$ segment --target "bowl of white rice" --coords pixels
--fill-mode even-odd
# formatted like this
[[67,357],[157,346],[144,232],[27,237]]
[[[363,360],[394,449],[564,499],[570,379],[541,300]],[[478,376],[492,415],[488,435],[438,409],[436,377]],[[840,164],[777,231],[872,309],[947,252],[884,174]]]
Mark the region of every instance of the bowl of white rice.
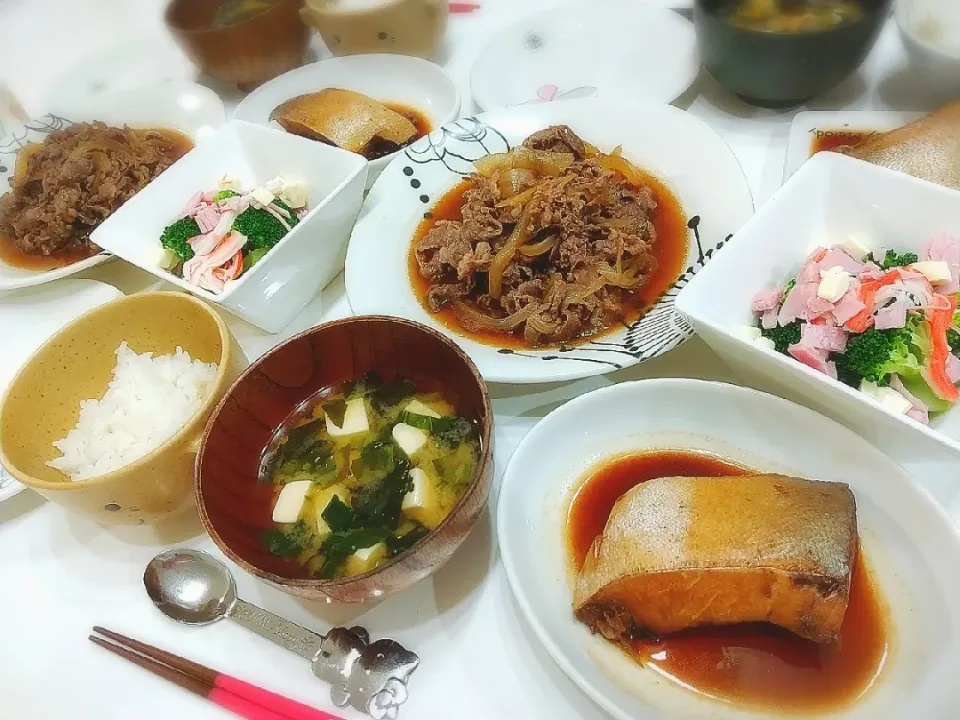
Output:
[[218,312],[200,300],[179,292],[151,292],[124,297],[94,309],[71,323],[39,349],[14,378],[0,407],[0,462],[17,480],[55,502],[108,524],[151,524],[186,509],[192,503],[195,454],[207,418],[248,362]]

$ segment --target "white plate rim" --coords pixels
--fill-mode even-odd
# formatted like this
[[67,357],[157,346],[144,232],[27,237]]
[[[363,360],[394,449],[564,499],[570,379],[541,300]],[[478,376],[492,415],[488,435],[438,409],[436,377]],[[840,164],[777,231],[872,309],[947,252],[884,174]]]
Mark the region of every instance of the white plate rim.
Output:
[[[458,120],[437,130],[398,154],[373,186],[353,231],[346,259],[345,284],[352,312],[397,315],[428,324],[460,345],[477,364],[486,381],[515,384],[568,381],[625,369],[673,350],[692,336],[692,331],[674,310],[674,298],[689,281],[755,212],[752,192],[743,169],[729,145],[710,125],[694,115],[668,104],[592,98],[564,102],[500,109]],[[501,369],[492,368],[483,353],[506,353],[490,346],[482,346],[465,336],[452,331],[431,318],[423,309],[405,314],[392,307],[385,307],[380,299],[375,308],[359,290],[366,285],[354,262],[366,249],[369,235],[383,237],[370,229],[386,221],[383,196],[391,194],[389,187],[400,182],[412,184],[410,165],[422,167],[431,163],[443,165],[449,178],[464,175],[463,168],[472,168],[472,161],[447,150],[444,143],[458,141],[464,137],[481,145],[485,153],[492,152],[481,138],[498,136],[503,143],[510,144],[495,125],[517,122],[543,127],[603,113],[609,110],[625,117],[644,113],[659,114],[657,121],[676,120],[687,125],[688,130],[704,134],[729,173],[726,192],[731,193],[731,202],[723,204],[737,216],[738,227],[725,227],[724,232],[703,238],[698,250],[695,237],[690,237],[687,258],[679,278],[647,312],[627,330],[602,337],[597,341],[575,346],[559,355],[555,349],[514,351],[511,362],[498,361]],[[519,363],[540,360],[543,371],[518,372]],[[652,344],[646,345],[650,338],[637,339],[648,328],[652,329]],[[404,288],[409,284],[402,270]],[[703,211],[698,209],[693,216],[699,218]],[[622,345],[617,345],[617,338],[622,335]],[[698,181],[689,180],[688,185],[697,185]],[[696,228],[689,235],[699,236]],[[637,337],[628,336],[636,329]],[[561,360],[547,363],[543,360]]]
[[[496,47],[502,41],[504,36],[515,32],[522,27],[544,20],[559,14],[579,12],[589,13],[583,4],[567,3],[555,7],[543,9],[527,15],[500,29],[485,41],[472,62],[469,73],[469,82],[471,95],[481,112],[486,112],[511,107],[516,105],[506,105],[497,101],[483,90],[478,78],[489,58],[496,55]],[[673,102],[691,87],[698,77],[701,66],[696,44],[694,25],[687,16],[674,11],[693,8],[693,0],[673,0],[630,2],[622,0],[611,0],[603,4],[607,8],[615,7],[617,11],[647,13],[667,19],[663,12],[673,15],[666,22],[689,25],[689,32],[696,61],[694,71],[688,76],[678,77],[675,89],[670,92],[671,97],[637,98],[645,102]],[[531,98],[530,102],[536,102]]]
[[[501,480],[497,502],[497,543],[512,596],[517,603],[523,617],[551,658],[572,681],[603,710],[619,720],[639,720],[626,715],[621,707],[606,697],[577,670],[550,635],[538,616],[520,581],[508,523],[498,520],[505,516],[504,507],[510,500],[508,489],[514,477],[516,464],[523,448],[532,442],[548,425],[547,421],[556,415],[573,412],[582,405],[608,395],[614,395],[630,387],[669,387],[691,386],[713,391],[753,398],[761,397],[776,406],[790,409],[826,425],[835,427],[898,467],[898,463],[851,430],[811,409],[780,397],[751,388],[724,382],[687,378],[649,378],[610,385],[579,395],[547,413],[518,443],[506,465]],[[903,477],[896,480],[907,482],[907,486],[948,530],[956,545],[960,546],[960,529],[952,521],[945,508],[904,469]]]

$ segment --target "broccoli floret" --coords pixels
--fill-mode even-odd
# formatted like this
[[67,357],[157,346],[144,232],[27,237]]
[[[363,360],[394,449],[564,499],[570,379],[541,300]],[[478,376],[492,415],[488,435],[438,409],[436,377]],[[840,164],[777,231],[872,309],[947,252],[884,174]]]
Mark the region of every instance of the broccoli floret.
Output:
[[952,329],[948,329],[947,334],[947,340],[953,354],[960,356],[960,333]]
[[786,284],[782,293],[782,300],[785,300],[786,298],[796,285],[796,278],[789,280]]
[[[233,223],[233,229],[247,237],[246,249],[251,252],[260,249],[270,249],[275,245],[287,234],[287,230],[280,221],[265,209],[250,207],[238,216]],[[291,209],[280,200],[275,199],[273,204],[290,214],[288,222],[291,228],[297,224],[298,219]]]
[[191,259],[195,254],[188,242],[189,239],[201,234],[198,224],[192,217],[187,216],[178,220],[164,229],[160,239],[161,245],[173,252],[184,261]]
[[903,267],[918,262],[919,256],[915,253],[910,252],[902,253],[898,253],[893,250],[887,250],[881,264],[882,270],[889,270],[898,267]]
[[798,319],[784,326],[779,326],[772,328],[764,328],[760,326],[761,335],[773,341],[777,352],[786,354],[789,346],[799,343],[801,336],[801,324]]
[[216,193],[213,197],[213,201],[215,202],[232,197],[238,197],[239,193],[229,189],[225,189]]
[[868,380],[882,386],[889,384],[889,376],[893,374],[910,374],[919,371],[921,364],[922,346],[926,344],[923,334],[922,319],[920,315],[912,315],[904,328],[881,330],[871,328],[861,334],[850,336],[846,349],[843,354],[837,356],[838,373],[844,381],[853,384],[852,380],[858,378]]

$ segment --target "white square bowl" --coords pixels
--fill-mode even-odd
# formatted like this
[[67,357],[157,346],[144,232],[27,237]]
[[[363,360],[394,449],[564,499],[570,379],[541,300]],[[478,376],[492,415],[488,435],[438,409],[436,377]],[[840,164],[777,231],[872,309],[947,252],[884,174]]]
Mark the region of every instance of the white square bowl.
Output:
[[921,434],[960,454],[960,407],[932,420],[930,427],[889,411],[871,398],[780,353],[756,346],[739,335],[742,326],[756,324],[750,303],[754,294],[762,289],[781,286],[794,277],[806,256],[817,246],[829,247],[852,235],[873,251],[890,248],[918,252],[934,234],[960,232],[960,193],[833,152],[816,154],[763,206],[677,297],[676,307],[719,356],[745,377],[759,376],[821,408],[904,432]]
[[[343,268],[347,241],[361,206],[368,162],[357,155],[281,131],[241,121],[230,121],[208,141],[196,147],[126,203],[90,236],[94,243],[125,260],[204,299],[217,304],[266,331],[279,333]],[[222,175],[236,176],[246,191],[279,175],[307,184],[309,213],[259,262],[217,294],[192,286],[177,276],[154,265],[163,228],[178,219],[187,201],[198,191],[213,191]]]

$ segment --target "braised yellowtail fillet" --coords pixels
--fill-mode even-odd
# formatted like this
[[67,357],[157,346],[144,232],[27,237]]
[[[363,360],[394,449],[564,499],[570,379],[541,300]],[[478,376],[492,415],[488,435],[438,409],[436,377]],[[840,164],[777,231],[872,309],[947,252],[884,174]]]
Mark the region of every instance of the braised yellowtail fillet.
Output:
[[619,498],[603,531],[589,551],[575,585],[574,612],[580,620],[609,639],[618,641],[640,636],[660,636],[695,627],[750,622],[770,622],[818,643],[837,640],[848,602],[852,570],[858,546],[855,498],[847,485],[771,475],[733,477],[661,478],[640,484]]

